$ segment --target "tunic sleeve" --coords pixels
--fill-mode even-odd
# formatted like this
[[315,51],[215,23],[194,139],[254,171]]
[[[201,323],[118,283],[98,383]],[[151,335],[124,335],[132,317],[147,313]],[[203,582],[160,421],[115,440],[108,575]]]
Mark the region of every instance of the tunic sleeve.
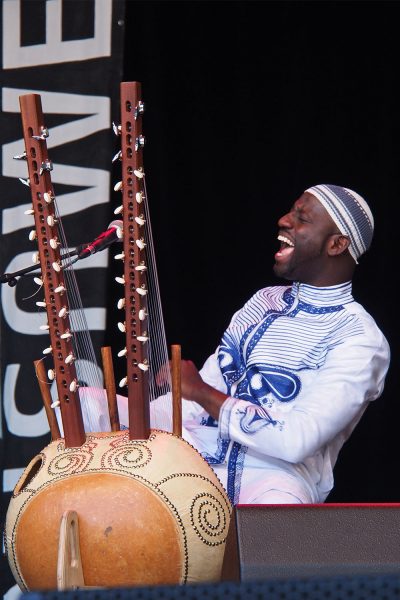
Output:
[[261,454],[285,460],[292,463],[302,462],[306,458],[313,455],[342,432],[345,440],[359,420],[368,403],[381,395],[389,362],[390,353],[388,343],[379,329],[374,328],[373,334],[350,337],[329,352],[323,365],[318,369],[302,373],[302,390],[291,407],[279,405],[276,401],[270,409],[242,400],[230,397],[225,402],[220,410],[219,431],[221,438],[235,441],[248,447]]

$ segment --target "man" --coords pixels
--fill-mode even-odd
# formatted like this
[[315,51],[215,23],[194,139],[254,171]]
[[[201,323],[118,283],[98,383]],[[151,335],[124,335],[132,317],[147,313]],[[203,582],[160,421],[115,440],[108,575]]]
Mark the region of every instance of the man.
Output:
[[[317,185],[306,190],[278,223],[280,247],[275,256],[274,274],[295,283],[288,286],[267,287],[257,292],[233,317],[215,353],[208,358],[200,372],[191,361],[182,361],[183,436],[200,451],[218,475],[233,503],[323,503],[333,486],[333,470],[339,451],[352,432],[370,402],[381,396],[390,358],[389,344],[371,316],[353,299],[351,281],[358,258],[370,247],[375,223],[366,201],[354,191],[336,185]],[[157,401],[151,405],[156,411]]]

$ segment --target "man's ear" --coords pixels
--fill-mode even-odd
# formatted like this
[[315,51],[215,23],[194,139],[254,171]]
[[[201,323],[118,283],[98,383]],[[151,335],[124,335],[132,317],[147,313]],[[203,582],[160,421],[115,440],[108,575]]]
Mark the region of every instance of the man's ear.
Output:
[[342,254],[347,250],[350,244],[350,240],[347,236],[340,234],[333,234],[330,238],[328,244],[328,255],[334,256]]

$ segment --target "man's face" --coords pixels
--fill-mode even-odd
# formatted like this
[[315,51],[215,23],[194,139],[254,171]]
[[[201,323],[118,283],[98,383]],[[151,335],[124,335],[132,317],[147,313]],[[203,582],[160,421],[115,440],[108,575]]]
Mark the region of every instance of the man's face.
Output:
[[329,257],[326,251],[328,239],[339,232],[335,224],[321,203],[312,194],[305,192],[294,204],[290,211],[278,220],[279,234],[278,238],[282,244],[275,257],[274,273],[279,277],[312,285],[322,285],[318,282],[323,280],[325,270]]

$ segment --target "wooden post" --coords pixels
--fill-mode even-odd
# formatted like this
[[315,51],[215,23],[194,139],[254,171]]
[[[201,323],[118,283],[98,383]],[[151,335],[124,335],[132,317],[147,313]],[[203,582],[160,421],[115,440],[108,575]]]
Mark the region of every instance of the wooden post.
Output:
[[181,381],[181,345],[171,345],[171,365],[172,387],[173,424],[173,434],[182,437],[182,404]]
[[54,410],[51,408],[52,400],[45,370],[43,360],[34,361],[34,366],[40,389],[47,418],[49,424],[52,442],[53,441],[61,438],[61,436],[56,416]]
[[101,350],[105,383],[108,405],[109,415],[111,427],[111,431],[120,431],[120,424],[117,401],[115,381],[111,349],[110,347],[102,347]]

